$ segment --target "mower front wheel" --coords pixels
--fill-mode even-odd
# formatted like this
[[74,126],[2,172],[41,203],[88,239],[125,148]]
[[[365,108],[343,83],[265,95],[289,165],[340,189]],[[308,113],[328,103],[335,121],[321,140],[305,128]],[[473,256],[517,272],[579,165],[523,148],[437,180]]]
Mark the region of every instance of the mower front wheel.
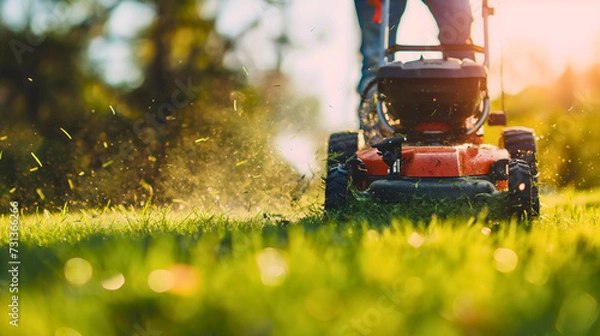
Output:
[[325,211],[337,210],[341,210],[346,207],[348,195],[349,175],[348,170],[343,168],[340,164],[329,168],[325,183],[325,201],[324,205]]
[[516,215],[519,219],[523,219],[527,218],[531,219],[537,217],[539,214],[539,198],[537,194],[537,188],[534,183],[534,176],[529,165],[526,161],[519,159],[514,159],[509,162],[508,190],[509,194],[509,207],[510,215]]
[[354,157],[359,146],[359,132],[340,132],[331,134],[328,144],[328,154],[327,163],[328,169],[325,181],[325,201],[324,205],[325,211],[338,210],[345,208],[349,194],[348,189],[350,182],[349,171],[347,162]]

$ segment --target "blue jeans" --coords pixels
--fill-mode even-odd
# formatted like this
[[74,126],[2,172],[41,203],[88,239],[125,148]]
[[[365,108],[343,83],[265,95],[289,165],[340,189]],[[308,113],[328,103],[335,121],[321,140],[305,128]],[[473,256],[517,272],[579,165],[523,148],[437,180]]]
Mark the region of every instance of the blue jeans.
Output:
[[[472,17],[469,0],[422,0],[429,8],[438,26],[440,32],[438,36],[441,44],[463,44],[470,40],[470,32]],[[355,5],[362,37],[360,52],[363,57],[361,74],[362,74],[358,87],[359,94],[363,92],[367,85],[374,77],[379,65],[379,56],[382,49],[380,34],[380,25],[372,21],[375,10],[366,0],[355,0]],[[389,17],[390,27],[389,46],[396,44],[396,35],[398,25],[406,7],[406,0],[391,0]],[[455,52],[449,53],[450,57],[474,59],[474,54],[470,52]]]
[[[363,58],[361,72],[361,77],[358,87],[359,94],[362,93],[367,85],[374,77],[375,72],[379,66],[379,58],[383,47],[381,44],[381,25],[373,22],[373,17],[375,13],[375,8],[369,4],[367,0],[355,0],[355,5],[358,18],[358,22],[361,30],[361,41],[360,52]],[[390,5],[389,22],[390,22],[389,45],[396,45],[396,38],[397,28],[400,18],[406,7],[406,0],[395,1],[391,0]]]

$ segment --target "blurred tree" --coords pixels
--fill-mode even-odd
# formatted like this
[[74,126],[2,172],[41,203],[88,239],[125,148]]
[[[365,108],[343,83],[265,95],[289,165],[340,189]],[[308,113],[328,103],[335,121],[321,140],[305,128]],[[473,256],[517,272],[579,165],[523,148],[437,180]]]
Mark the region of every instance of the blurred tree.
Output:
[[[0,164],[0,192],[5,197],[12,193],[14,198],[34,205],[48,201],[56,201],[56,195],[63,195],[68,189],[68,181],[64,176],[64,172],[71,166],[72,158],[68,155],[73,147],[60,129],[76,130],[78,117],[86,110],[86,104],[83,94],[83,88],[94,79],[82,71],[80,60],[86,45],[86,37],[105,12],[96,12],[96,16],[69,26],[67,30],[63,30],[65,21],[54,12],[54,16],[43,26],[34,23],[35,13],[30,12],[22,16],[26,20],[18,30],[4,25],[0,26],[0,43],[6,47],[0,49],[0,90],[4,99],[0,99],[0,119],[5,121],[0,125],[0,134],[6,138],[0,145],[4,155]],[[32,161],[32,155],[39,157],[41,168],[36,161]],[[57,5],[53,2],[45,2],[37,5]],[[0,6],[1,10],[6,10],[5,6]],[[4,18],[7,13],[0,13]]]
[[[236,43],[227,43],[216,32],[214,19],[201,15],[201,0],[172,1],[162,0],[120,0],[91,3],[81,0],[38,0],[25,7],[18,24],[0,25],[0,44],[9,47],[0,49],[0,120],[4,120],[0,126],[0,196],[3,200],[16,199],[30,208],[68,205],[143,204],[151,197],[164,201],[178,197],[177,188],[183,190],[189,175],[173,179],[178,174],[205,174],[215,167],[209,163],[197,168],[203,157],[213,160],[225,158],[236,167],[249,160],[258,164],[236,171],[253,177],[266,191],[275,181],[259,173],[262,168],[280,166],[288,169],[265,144],[271,141],[267,130],[272,121],[270,109],[261,90],[250,88],[241,69],[226,69],[223,65],[224,54]],[[128,22],[116,20],[126,6],[132,7],[125,20],[135,21],[139,10],[152,13],[149,24],[130,34],[123,34]],[[115,76],[113,54],[123,47],[131,60],[118,60],[120,67]],[[0,0],[0,17],[8,17],[6,3]],[[188,147],[210,138],[213,142],[210,146]],[[216,188],[215,183],[191,184],[203,188]],[[38,24],[48,12],[50,19],[43,25]],[[275,42],[286,45],[284,36]],[[261,111],[259,119],[254,111]]]
[[[221,54],[208,56],[201,50],[212,30],[212,22],[199,20],[194,0],[173,2],[162,0],[144,2],[157,10],[156,19],[150,28],[140,36],[135,36],[131,46],[136,54],[140,54],[140,65],[144,68],[144,81],[140,87],[130,92],[111,87],[98,76],[89,71],[88,48],[93,39],[104,34],[108,20],[122,1],[90,6],[83,1],[48,1],[35,1],[28,7],[23,7],[27,12],[20,27],[0,26],[0,43],[8,48],[0,48],[0,118],[4,121],[0,127],[2,157],[0,161],[0,191],[33,206],[47,204],[61,204],[75,195],[83,201],[105,202],[111,199],[131,201],[135,198],[122,190],[129,183],[129,190],[149,194],[147,186],[155,177],[164,155],[164,145],[173,134],[176,127],[164,128],[168,116],[175,117],[172,107],[185,108],[196,98],[197,90],[195,79],[202,77],[229,80],[229,76],[220,65]],[[87,8],[86,17],[75,23],[69,15],[75,7]],[[40,27],[38,20],[43,14],[40,10],[48,10],[50,15],[46,24]],[[143,59],[143,48],[150,49],[147,61]],[[143,114],[147,107],[151,107],[152,119]],[[128,112],[121,116],[116,114],[115,110]],[[153,127],[152,132],[143,132],[144,128]],[[0,3],[0,10],[7,10],[4,3]],[[39,157],[41,166],[31,156]],[[155,102],[152,107],[147,104],[148,100]]]
[[600,186],[600,175],[596,172],[600,164],[600,156],[597,149],[600,145],[600,134],[595,130],[595,126],[600,122],[600,85],[598,66],[577,73],[572,69],[567,69],[563,75],[546,87],[529,88],[514,96],[509,97],[507,101],[510,110],[511,122],[516,125],[524,125],[535,128],[540,141],[538,142],[541,179],[544,185],[555,188],[573,187],[579,189],[588,189]]

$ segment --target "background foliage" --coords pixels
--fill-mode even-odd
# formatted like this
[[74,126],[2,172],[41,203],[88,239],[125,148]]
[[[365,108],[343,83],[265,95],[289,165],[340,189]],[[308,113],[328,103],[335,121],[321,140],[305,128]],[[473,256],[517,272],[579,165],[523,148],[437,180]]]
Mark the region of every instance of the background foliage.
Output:
[[538,143],[541,179],[548,188],[553,189],[568,187],[579,189],[591,189],[600,185],[600,176],[597,168],[600,161],[600,135],[596,130],[596,126],[600,120],[600,64],[585,71],[577,72],[569,68],[554,82],[545,87],[531,87],[514,96],[506,97],[506,104],[511,124],[535,128],[538,138]]
[[[36,9],[31,9],[29,20],[20,26],[0,26],[0,45],[7,46],[0,49],[0,196],[3,202],[15,198],[30,209],[105,205],[109,204],[142,205],[152,197],[156,203],[198,201],[207,207],[217,204],[226,208],[237,207],[248,208],[267,196],[274,201],[294,201],[283,190],[306,187],[306,183],[296,183],[302,178],[277,156],[273,147],[271,130],[282,125],[283,113],[296,114],[286,119],[289,124],[307,118],[293,108],[286,89],[286,79],[275,70],[256,86],[250,86],[246,79],[246,69],[225,69],[223,59],[233,44],[215,33],[214,19],[202,16],[200,1],[178,1],[155,0],[139,2],[151,7],[156,15],[150,25],[125,41],[133,51],[135,63],[142,71],[141,83],[110,83],[90,53],[90,46],[99,39],[119,39],[109,35],[109,20],[122,1],[89,4],[77,1],[36,1],[50,12],[50,24],[34,32]],[[67,14],[74,8],[86,8],[84,17],[74,23]],[[309,100],[301,105],[315,107]],[[237,185],[223,181],[239,180]]]

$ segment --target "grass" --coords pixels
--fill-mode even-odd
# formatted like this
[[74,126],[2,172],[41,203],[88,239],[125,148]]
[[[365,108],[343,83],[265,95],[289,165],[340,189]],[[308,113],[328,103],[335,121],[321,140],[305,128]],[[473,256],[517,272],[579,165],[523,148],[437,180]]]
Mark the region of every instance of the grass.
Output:
[[[19,328],[9,325],[10,318],[6,313],[0,326],[1,335],[437,335],[600,335],[599,309],[600,291],[600,210],[595,204],[598,193],[570,193],[543,196],[543,216],[530,224],[486,218],[485,212],[475,216],[450,216],[447,209],[427,206],[385,208],[370,204],[357,205],[347,213],[327,217],[316,210],[298,218],[265,214],[240,219],[192,211],[187,213],[152,208],[136,211],[117,208],[73,213],[25,215],[20,223]],[[0,303],[7,313],[9,304],[8,277],[2,276]],[[8,252],[8,228],[0,232],[2,249]],[[0,253],[0,263],[8,268],[8,253]],[[0,219],[8,223],[8,214]]]

